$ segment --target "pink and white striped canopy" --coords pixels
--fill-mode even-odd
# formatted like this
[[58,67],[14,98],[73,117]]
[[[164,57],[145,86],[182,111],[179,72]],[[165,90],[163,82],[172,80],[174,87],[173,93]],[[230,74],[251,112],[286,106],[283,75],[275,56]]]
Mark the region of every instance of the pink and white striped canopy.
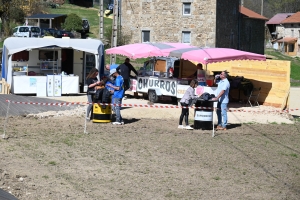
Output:
[[197,48],[183,48],[169,51],[169,52],[168,56],[172,57],[176,57],[187,60],[194,61],[204,64],[212,63],[215,62],[219,62],[235,60],[256,60],[265,61],[267,56],[263,55],[249,52],[233,49],[227,48],[199,48],[195,47]]

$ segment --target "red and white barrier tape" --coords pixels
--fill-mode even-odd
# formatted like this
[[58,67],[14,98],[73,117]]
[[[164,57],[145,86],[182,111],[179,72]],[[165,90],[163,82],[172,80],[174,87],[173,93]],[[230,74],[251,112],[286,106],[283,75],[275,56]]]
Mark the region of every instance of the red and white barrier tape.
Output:
[[[6,100],[6,102],[8,102],[16,104],[28,104],[32,105],[51,106],[62,106],[79,105],[83,105],[94,104],[112,106],[116,106],[118,105],[124,107],[130,107],[149,108],[189,108],[198,109],[211,110],[215,108],[211,107],[197,107],[193,106],[189,107],[176,106],[162,105],[157,105],[137,104],[119,104],[103,103],[99,103],[79,102],[75,102],[55,103],[48,103],[28,102],[21,102]],[[231,112],[244,112],[259,113],[264,112],[264,113],[268,112],[273,113],[288,113],[292,111],[296,111],[300,110],[300,109],[277,110],[271,110],[273,111],[265,110],[255,111],[255,110],[235,109],[229,109],[226,111]]]

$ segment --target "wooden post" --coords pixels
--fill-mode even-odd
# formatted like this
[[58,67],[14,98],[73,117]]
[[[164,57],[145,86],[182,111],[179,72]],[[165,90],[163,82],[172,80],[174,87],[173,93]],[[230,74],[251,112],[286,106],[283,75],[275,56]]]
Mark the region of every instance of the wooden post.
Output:
[[[118,0],[114,0],[113,17],[112,33],[111,44],[111,48],[116,47],[117,45],[117,37],[118,21],[118,12],[119,8],[118,4]],[[110,59],[110,64],[115,64],[116,60],[116,55],[111,54]]]
[[103,0],[99,0],[99,37],[102,42],[103,38],[103,34],[104,36],[103,32],[104,28],[103,27],[104,24],[103,19],[104,21],[103,16]]

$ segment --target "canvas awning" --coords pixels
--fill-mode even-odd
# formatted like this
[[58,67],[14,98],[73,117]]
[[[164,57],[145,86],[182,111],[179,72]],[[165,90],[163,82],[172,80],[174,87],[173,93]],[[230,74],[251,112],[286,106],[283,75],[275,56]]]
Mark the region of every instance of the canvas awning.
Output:
[[53,46],[56,46],[62,48],[69,48],[94,54],[98,56],[98,61],[96,64],[100,75],[104,73],[104,47],[103,43],[99,40],[93,39],[72,39],[50,38],[24,38],[10,37],[5,40],[3,45],[2,66],[2,78],[5,78],[8,83],[11,84],[12,68],[10,60],[12,54],[26,50],[29,50]]
[[286,43],[290,43],[293,44],[297,42],[298,39],[296,38],[290,37],[286,37],[284,38],[283,38],[277,41],[279,43],[284,43],[282,42]]

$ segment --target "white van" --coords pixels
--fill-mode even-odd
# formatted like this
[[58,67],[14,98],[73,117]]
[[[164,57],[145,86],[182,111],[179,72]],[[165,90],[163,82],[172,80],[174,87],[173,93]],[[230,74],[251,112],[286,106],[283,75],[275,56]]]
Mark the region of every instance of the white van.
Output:
[[18,26],[13,29],[13,36],[18,37],[40,37],[41,33],[41,29],[39,27],[35,26]]

